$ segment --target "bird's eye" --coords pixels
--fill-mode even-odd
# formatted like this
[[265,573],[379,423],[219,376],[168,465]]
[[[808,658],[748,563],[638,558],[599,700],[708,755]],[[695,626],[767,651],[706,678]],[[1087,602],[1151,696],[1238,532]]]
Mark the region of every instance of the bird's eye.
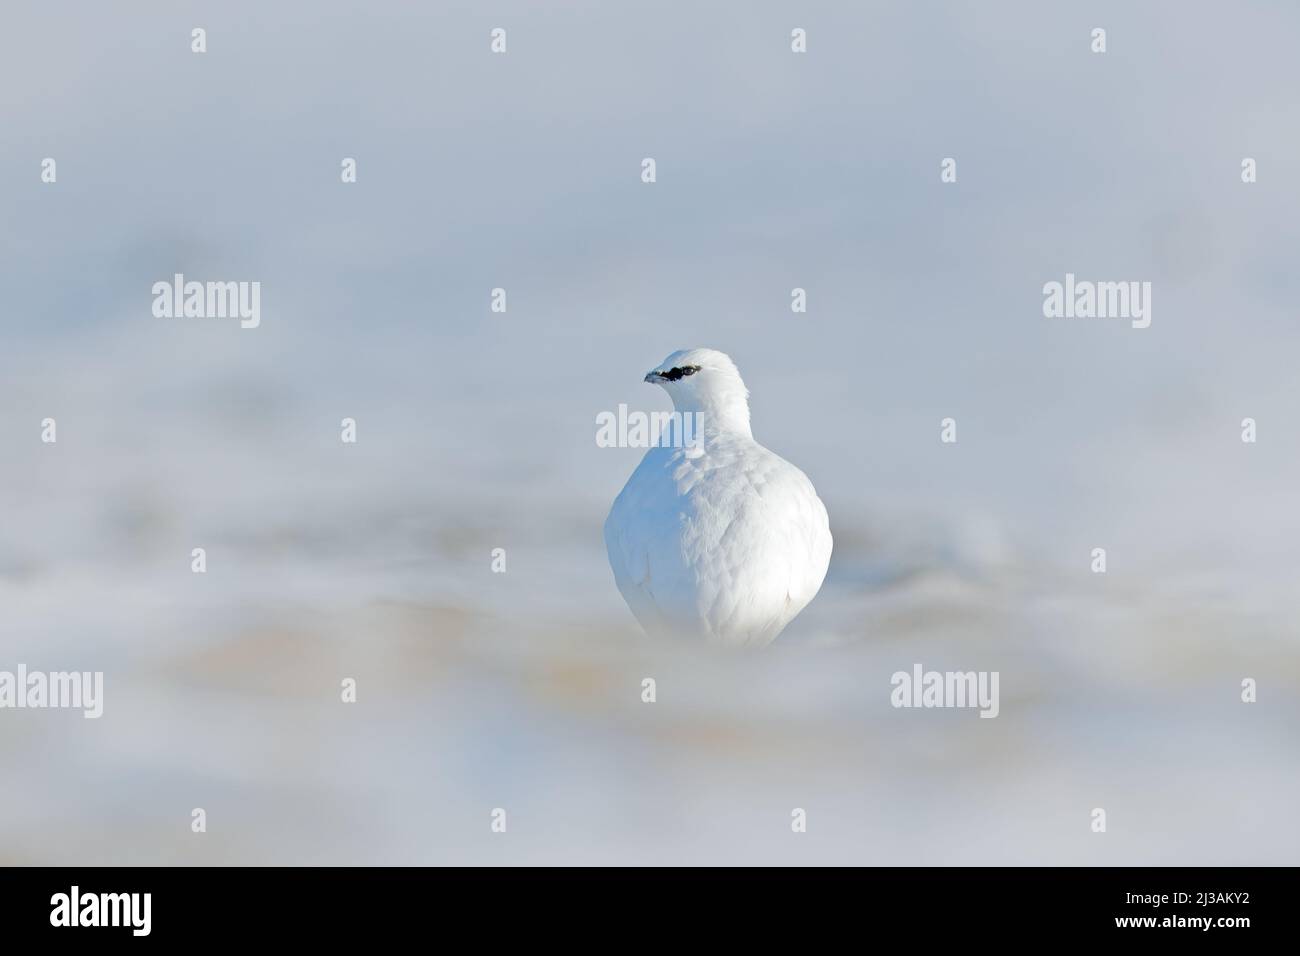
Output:
[[686,376],[691,375],[700,370],[701,366],[690,366],[674,367],[665,372],[660,374],[666,380],[675,382]]

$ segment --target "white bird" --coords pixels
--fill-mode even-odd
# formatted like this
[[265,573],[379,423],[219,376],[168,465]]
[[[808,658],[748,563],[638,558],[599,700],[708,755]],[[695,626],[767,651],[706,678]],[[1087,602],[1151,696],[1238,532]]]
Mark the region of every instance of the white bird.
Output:
[[603,528],[608,555],[618,588],[643,629],[652,636],[683,636],[729,645],[762,645],[771,642],[821,589],[833,547],[827,512],[806,474],[754,440],[750,425],[748,392],[732,359],[713,348],[676,351],[643,379],[666,389],[678,413],[668,439],[649,449],[615,501]]

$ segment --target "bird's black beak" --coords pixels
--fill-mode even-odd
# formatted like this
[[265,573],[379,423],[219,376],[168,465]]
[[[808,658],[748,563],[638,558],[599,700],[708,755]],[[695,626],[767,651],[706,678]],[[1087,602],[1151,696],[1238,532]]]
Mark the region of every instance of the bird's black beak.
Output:
[[643,381],[647,383],[657,384],[659,382],[664,380],[664,376],[658,371],[651,371],[645,375]]

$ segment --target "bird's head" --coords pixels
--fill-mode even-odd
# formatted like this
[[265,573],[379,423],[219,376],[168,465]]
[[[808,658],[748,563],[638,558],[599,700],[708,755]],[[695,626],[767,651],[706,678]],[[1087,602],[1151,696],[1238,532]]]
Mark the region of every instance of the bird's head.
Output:
[[700,412],[718,428],[742,428],[747,433],[749,429],[748,391],[734,362],[724,352],[707,348],[695,348],[673,352],[645,376],[644,381],[660,386],[669,394],[678,412]]

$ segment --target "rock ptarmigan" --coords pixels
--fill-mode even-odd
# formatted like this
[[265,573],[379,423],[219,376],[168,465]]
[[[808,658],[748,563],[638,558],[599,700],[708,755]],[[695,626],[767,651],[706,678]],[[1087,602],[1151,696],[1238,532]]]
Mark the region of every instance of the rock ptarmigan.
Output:
[[833,546],[826,510],[804,472],[753,440],[747,390],[733,361],[721,351],[700,348],[674,352],[643,379],[666,389],[677,411],[668,436],[649,449],[615,501],[603,528],[608,555],[618,588],[643,629],[652,636],[679,636],[728,645],[762,645],[771,642],[820,590]]

